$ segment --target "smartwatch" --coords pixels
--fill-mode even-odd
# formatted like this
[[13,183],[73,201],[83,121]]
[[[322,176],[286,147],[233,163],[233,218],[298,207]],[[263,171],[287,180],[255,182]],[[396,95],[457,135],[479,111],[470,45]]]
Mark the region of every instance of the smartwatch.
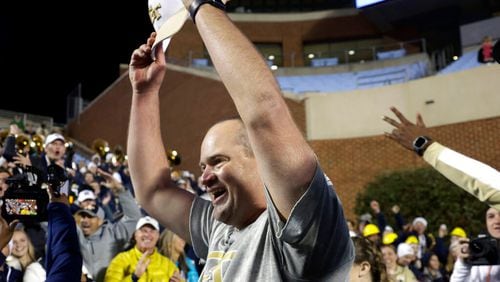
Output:
[[423,156],[423,154],[427,147],[429,146],[432,139],[426,136],[418,136],[413,142],[413,149],[419,156]]

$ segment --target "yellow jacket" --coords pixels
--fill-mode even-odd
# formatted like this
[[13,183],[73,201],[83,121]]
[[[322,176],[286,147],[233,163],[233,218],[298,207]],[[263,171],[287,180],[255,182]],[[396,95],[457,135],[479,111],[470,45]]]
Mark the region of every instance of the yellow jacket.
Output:
[[[135,270],[137,264],[142,255],[142,254],[135,246],[133,249],[120,253],[113,258],[107,269],[105,277],[105,282],[114,281],[132,281],[131,277]],[[140,277],[139,282],[168,282],[171,276],[177,271],[179,271],[177,266],[168,258],[162,255],[155,250],[149,257],[150,262],[144,274]]]

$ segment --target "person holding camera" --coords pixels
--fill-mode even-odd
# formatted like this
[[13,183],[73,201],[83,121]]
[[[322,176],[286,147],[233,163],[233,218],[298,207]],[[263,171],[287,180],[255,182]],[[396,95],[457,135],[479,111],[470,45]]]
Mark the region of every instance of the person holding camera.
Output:
[[470,240],[465,238],[459,240],[459,254],[449,282],[476,281],[500,281],[500,251],[499,247],[500,243],[500,211],[494,208],[489,208],[486,213],[486,224],[488,236],[483,238]]
[[48,217],[47,240],[47,249],[45,263],[47,278],[46,282],[57,282],[80,281],[83,261],[80,250],[75,220],[70,210],[68,196],[64,193],[60,193],[49,186],[49,204],[47,208]]

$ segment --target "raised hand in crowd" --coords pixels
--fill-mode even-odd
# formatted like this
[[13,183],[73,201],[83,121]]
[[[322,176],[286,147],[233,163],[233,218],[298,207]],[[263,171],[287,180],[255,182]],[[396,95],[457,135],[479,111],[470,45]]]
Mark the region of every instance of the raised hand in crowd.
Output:
[[17,154],[17,155],[13,157],[13,163],[17,165],[21,165],[23,167],[30,166],[32,165],[31,161],[29,157],[29,155],[25,155],[18,153]]
[[[429,132],[424,123],[422,116],[418,112],[415,124],[411,122],[395,107],[391,107],[390,110],[395,114],[399,121],[397,121],[384,115],[383,120],[392,125],[395,128],[390,132],[385,132],[385,136],[386,136],[395,141],[405,148],[412,151],[414,150],[414,141],[420,136],[429,136]],[[430,145],[430,141],[426,146]]]
[[114,194],[124,191],[125,188],[124,188],[123,184],[118,181],[113,175],[99,168],[97,170],[98,174],[103,177],[105,181],[106,182],[102,184],[104,185],[113,191]]
[[380,206],[378,202],[379,201],[373,200],[370,202],[370,206],[372,210],[375,214],[379,214],[381,210],[380,211]]
[[400,212],[400,208],[399,205],[394,205],[391,207],[391,211],[395,214],[398,214]]
[[420,156],[429,164],[444,176],[457,185],[481,201],[498,210],[500,210],[500,177],[500,172],[494,168],[455,151],[439,143],[430,136],[430,132],[426,127],[420,114],[417,114],[417,119],[416,124],[411,123],[396,107],[390,107],[391,111],[396,115],[399,121],[385,116],[382,119],[395,128],[390,132],[386,132],[385,136],[395,141],[408,150],[412,150]]
[[438,236],[439,238],[443,238],[447,236],[448,234],[448,230],[446,225],[445,224],[441,224],[438,230]]

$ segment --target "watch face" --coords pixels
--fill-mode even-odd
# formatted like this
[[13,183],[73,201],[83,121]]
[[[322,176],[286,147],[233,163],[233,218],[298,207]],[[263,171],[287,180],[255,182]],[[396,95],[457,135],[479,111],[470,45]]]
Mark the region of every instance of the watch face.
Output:
[[415,141],[414,146],[415,144],[415,147],[419,148],[423,146],[427,141],[424,137],[418,137]]

